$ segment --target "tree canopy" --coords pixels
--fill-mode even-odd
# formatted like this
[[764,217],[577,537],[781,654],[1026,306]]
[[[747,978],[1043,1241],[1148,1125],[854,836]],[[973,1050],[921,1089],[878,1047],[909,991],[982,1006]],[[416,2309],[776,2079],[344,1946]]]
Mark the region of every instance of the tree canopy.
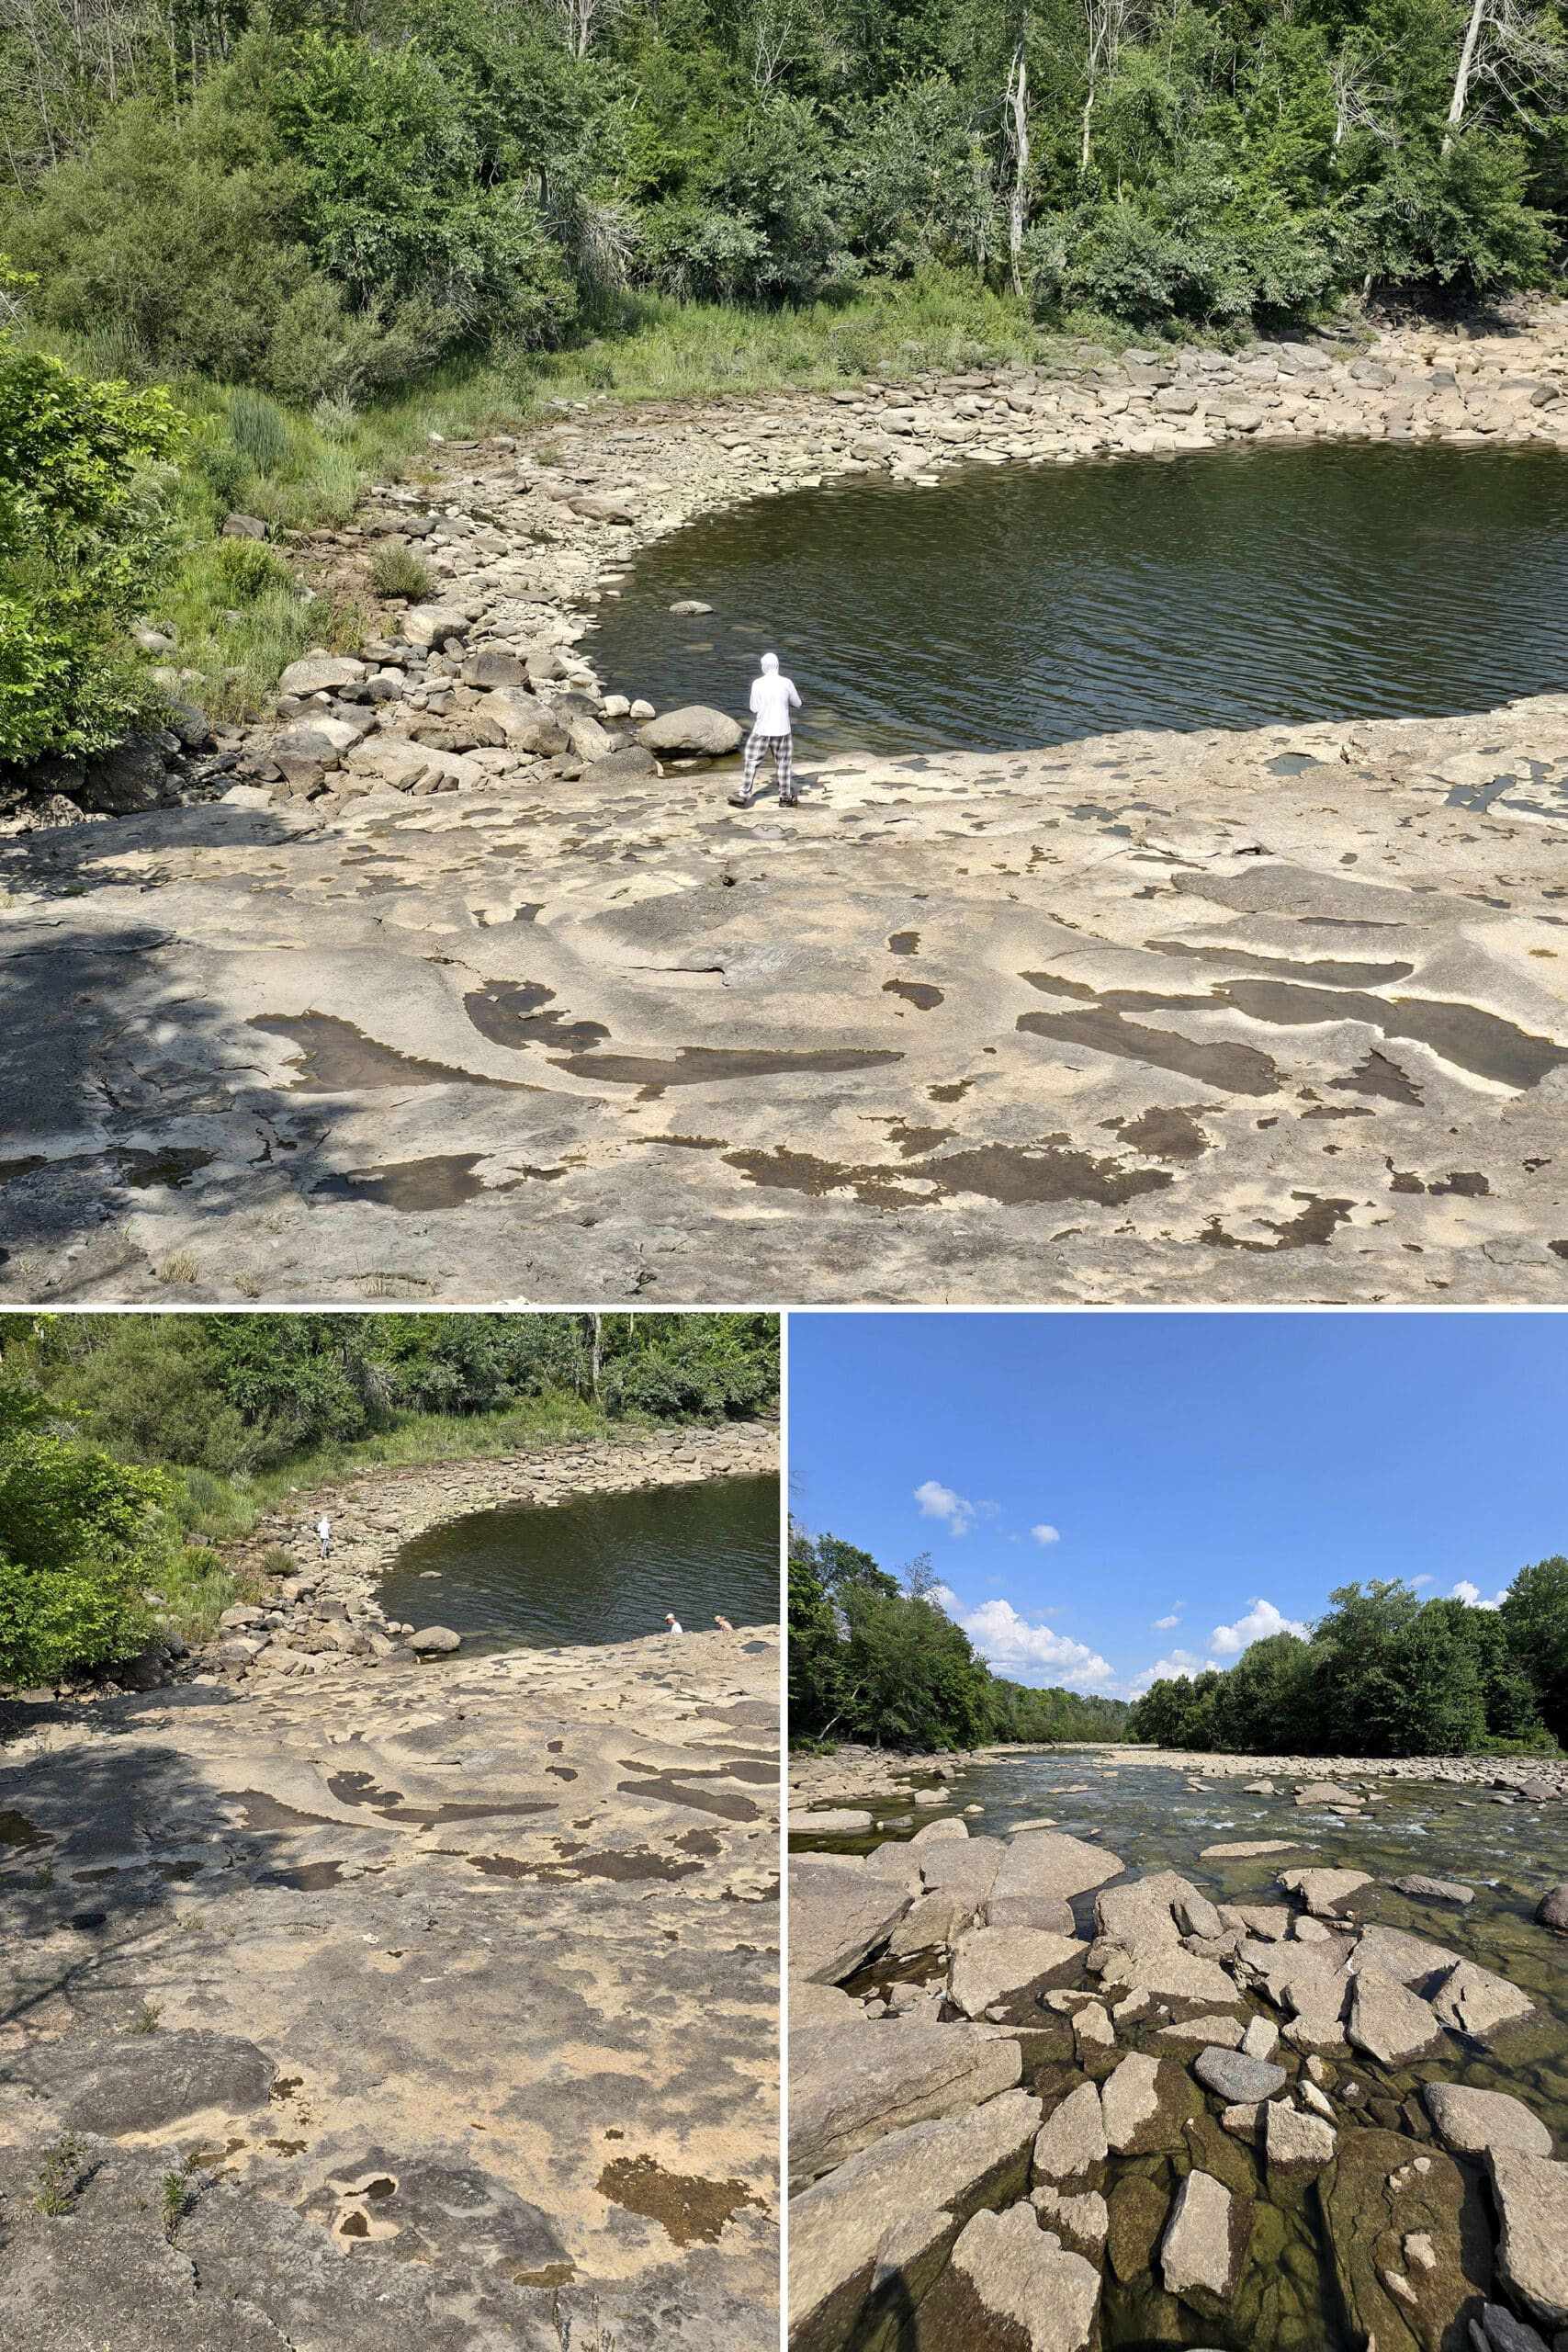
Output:
[[1454,1754],[1491,1747],[1549,1746],[1568,1725],[1568,1561],[1553,1559],[1522,1570],[1500,1609],[1484,1609],[1450,1597],[1423,1600],[1410,1584],[1397,1579],[1347,1584],[1331,1593],[1329,1609],[1306,1639],[1283,1632],[1251,1645],[1232,1668],[1157,1680],[1133,1709],[1128,1736],[1179,1748],[1222,1752],[1393,1756]]
[[919,1749],[966,1749],[998,1741],[1037,1742],[1063,1738],[1117,1739],[1127,1712],[1123,1703],[1055,1689],[1037,1690],[996,1677],[933,1597],[934,1578],[924,1555],[897,1577],[881,1567],[867,1553],[828,1533],[817,1538],[797,1528],[792,1531],[789,1559],[789,1695],[792,1738],[853,1740]]

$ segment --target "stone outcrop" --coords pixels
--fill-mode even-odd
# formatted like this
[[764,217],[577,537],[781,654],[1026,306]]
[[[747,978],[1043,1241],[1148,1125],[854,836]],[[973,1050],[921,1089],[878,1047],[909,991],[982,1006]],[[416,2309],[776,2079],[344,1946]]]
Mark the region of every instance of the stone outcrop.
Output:
[[803,2187],[886,2134],[917,2123],[957,2114],[1019,2085],[1022,2059],[1017,2041],[985,2026],[958,2029],[910,2019],[891,2021],[874,2033],[858,2024],[792,2032],[790,2047],[792,2080],[789,2147],[791,2188]]

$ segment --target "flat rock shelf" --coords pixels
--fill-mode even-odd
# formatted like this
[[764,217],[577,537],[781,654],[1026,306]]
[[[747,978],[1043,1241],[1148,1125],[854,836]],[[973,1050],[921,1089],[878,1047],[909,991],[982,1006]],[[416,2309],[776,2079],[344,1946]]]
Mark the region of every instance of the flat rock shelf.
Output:
[[[429,607],[379,611],[359,655],[299,664],[276,716],[236,741],[185,804],[89,821],[62,794],[0,821],[0,1082],[9,1114],[0,1173],[0,1296],[20,1301],[1184,1301],[1238,1302],[1542,1303],[1568,1299],[1568,917],[1562,854],[1568,805],[1560,485],[1568,425],[1568,307],[1540,303],[1497,334],[1443,343],[1427,332],[944,379],[743,401],[566,411],[528,434],[444,452],[439,482],[380,488],[347,533],[304,551],[318,588],[360,595],[371,549],[416,529],[439,590]],[[732,773],[683,756],[735,741],[750,655],[794,613],[824,757],[803,743],[801,808],[727,806]],[[650,612],[710,528],[745,557],[706,616]],[[744,571],[803,511],[824,517],[827,570],[779,568],[773,604]],[[893,555],[859,624],[852,522],[863,512]],[[702,681],[706,714],[659,713],[656,757],[633,712]],[[954,513],[946,589],[923,516]]]
[[1560,2352],[1567,2324],[1568,2022],[1561,1938],[1535,1912],[1568,1871],[1568,1767],[1523,1759],[1217,1758],[1104,1747],[893,1760],[854,1749],[791,1765],[790,2338],[797,2352],[1151,2352],[1178,2346],[1236,2352]]
[[310,1679],[197,1684],[106,1703],[86,1721],[49,1720],[6,1749],[0,1821],[27,1832],[7,1847],[0,1963],[9,1992],[0,2052],[0,2189],[6,2216],[0,2335],[10,2352],[110,2342],[118,2352],[384,2352],[395,2342],[446,2352],[558,2352],[568,2339],[638,2352],[776,2345],[777,1631],[775,1627],[446,1662],[417,1678],[325,1667]]

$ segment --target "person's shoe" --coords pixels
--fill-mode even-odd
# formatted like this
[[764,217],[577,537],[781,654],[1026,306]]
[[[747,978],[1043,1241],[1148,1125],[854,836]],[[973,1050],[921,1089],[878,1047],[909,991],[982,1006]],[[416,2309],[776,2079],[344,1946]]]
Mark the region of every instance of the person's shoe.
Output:
[[741,808],[749,808],[751,804],[750,797],[742,793],[731,793],[728,797],[728,802],[730,806]]
[[780,794],[778,805],[782,808],[798,808],[800,803],[797,796]]

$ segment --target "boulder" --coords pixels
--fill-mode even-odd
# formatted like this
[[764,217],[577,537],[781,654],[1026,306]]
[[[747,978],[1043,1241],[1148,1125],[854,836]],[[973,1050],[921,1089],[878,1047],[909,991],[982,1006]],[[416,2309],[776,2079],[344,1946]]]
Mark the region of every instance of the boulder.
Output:
[[486,717],[499,720],[505,741],[512,747],[547,759],[565,752],[570,745],[567,731],[545,705],[520,688],[502,688],[488,695],[484,707]]
[[970,2018],[1037,1984],[1079,1970],[1087,1949],[1077,1939],[1048,1931],[1017,1928],[987,1928],[973,1931],[956,1947],[950,1970],[950,1997]]
[[1477,2314],[1492,2277],[1491,2238],[1474,2188],[1469,2189],[1454,2160],[1433,2149],[1417,2151],[1411,2140],[1390,2130],[1362,2128],[1341,2132],[1335,2165],[1316,2185],[1334,2270],[1354,2342],[1375,2340],[1382,2352],[1426,2352],[1465,2344],[1468,2317]]
[[985,1907],[989,1926],[1054,1927],[1059,1918],[1062,1905],[1071,1896],[1102,1885],[1121,1874],[1123,1865],[1120,1858],[1077,1838],[1047,1830],[1020,1833],[1011,1839],[1000,1859]]
[[889,1937],[888,1951],[896,1957],[950,1945],[974,1924],[975,1904],[963,1894],[939,1890],[918,1897]]
[[1067,2095],[1048,2116],[1035,2141],[1032,2161],[1033,2177],[1055,2183],[1079,2178],[1093,2172],[1107,2160],[1109,2150],[1099,2088],[1093,2082],[1084,2082]]
[[913,2124],[968,2110],[1019,2084],[1022,2069],[1018,2041],[983,2026],[942,2025],[912,2018],[878,2023],[870,2030],[852,2024],[795,2030],[791,2038],[789,2150],[792,2191],[837,2166],[876,2140]]
[[1218,2015],[1204,2015],[1181,2022],[1176,2022],[1159,2029],[1156,2037],[1160,2041],[1205,2048],[1239,2050],[1246,2030],[1241,2018]]
[[220,527],[220,536],[226,537],[240,537],[264,541],[267,538],[267,526],[264,519],[235,511],[227,514]]
[[976,1909],[980,1909],[989,1893],[1003,1849],[999,1841],[983,1838],[967,1838],[963,1840],[943,1839],[930,1845],[919,1835],[900,1850],[918,1866],[925,1890],[964,1897]]
[[1201,2104],[1179,2061],[1132,2052],[1100,2085],[1100,2101],[1108,2146],[1118,2154],[1130,2155],[1166,2152],[1179,2144],[1185,2121]]
[[86,764],[80,796],[83,807],[95,813],[122,816],[137,814],[164,805],[170,790],[165,762],[159,746],[146,739],[131,739]]
[[442,642],[449,636],[461,635],[467,625],[466,615],[451,606],[434,604],[410,606],[402,614],[400,626],[401,638],[411,646],[424,650]]
[[791,1977],[788,1986],[788,2025],[791,2035],[817,2026],[855,2025],[863,2029],[872,2024],[863,2006],[840,1986],[817,1984],[802,1977]]
[[882,1943],[910,1905],[910,1894],[886,1875],[864,1870],[841,1870],[810,1860],[791,1861],[789,1874],[790,1932],[789,1962],[791,1973],[822,1983],[835,1983],[852,1973]]
[[1432,2047],[1440,2036],[1440,2024],[1431,2007],[1398,1982],[1375,1971],[1355,1978],[1346,2031],[1349,2043],[1387,2065],[1400,2065]]
[[1497,2252],[1499,2273],[1535,2316],[1555,2329],[1568,2324],[1568,2165],[1517,2149],[1500,2148],[1491,2151],[1488,2161],[1494,2196],[1502,2228]]
[[1486,2154],[1495,2149],[1509,2149],[1544,2157],[1551,2155],[1552,2137],[1546,2125],[1525,2105],[1511,2095],[1442,2082],[1429,2082],[1423,2086],[1422,2095],[1427,2112],[1442,2142],[1451,2150],[1468,2154]]
[[1124,1885],[1105,1888],[1096,1902],[1097,1938],[1087,1964],[1109,1984],[1122,1984],[1162,1998],[1225,2003],[1235,1999],[1235,1988],[1228,1973],[1213,1959],[1185,1950],[1176,1906],[1203,1900],[1195,1887],[1174,1872],[1161,1871]]
[[1311,1914],[1319,1917],[1338,1917],[1336,1907],[1358,1888],[1372,1883],[1369,1874],[1356,1871],[1307,1868],[1294,1868],[1280,1872],[1277,1883],[1290,1892],[1299,1893]]
[[1263,2109],[1265,2152],[1269,2172],[1281,2171],[1303,2175],[1318,2173],[1335,2160],[1337,2134],[1332,2124],[1316,2114],[1301,2112],[1283,2100],[1271,2100]]
[[585,785],[610,787],[656,775],[659,766],[652,754],[637,744],[624,746],[585,764],[580,781]]
[[927,2352],[1084,2352],[1093,2337],[1100,2287],[1099,2272],[1089,2261],[1065,2247],[1054,2231],[1043,2229],[1029,2203],[1000,2212],[976,2213],[959,2234],[947,2266],[919,2309],[919,2343]]
[[676,601],[668,607],[671,614],[679,616],[697,616],[708,615],[713,609],[710,604],[695,599],[688,598]]
[[912,2244],[930,2276],[939,2263],[941,2249],[979,2209],[1014,2202],[1025,2185],[1028,2151],[1040,2123],[1040,2101],[1021,2091],[1008,2091],[963,2115],[920,2123],[886,2136],[805,2190],[790,2204],[789,2299],[791,2341],[798,2352],[840,2352],[871,2290],[881,2248],[905,2258],[887,2262],[890,2292],[902,2301],[908,2293],[908,2253]]
[[286,666],[278,680],[278,692],[283,695],[307,695],[360,683],[367,674],[367,664],[356,658],[317,652],[306,656]]
[[207,712],[187,700],[176,699],[168,705],[165,715],[166,724],[186,752],[198,752],[209,748],[213,740],[211,721]]
[[1166,2290],[1210,2317],[1229,2303],[1238,2280],[1250,2232],[1252,2211],[1248,2201],[1235,2196],[1210,2174],[1195,2169],[1188,2174],[1179,2188],[1159,2247],[1159,2264]]
[[1269,2099],[1282,2087],[1288,2078],[1285,2070],[1269,2061],[1249,2056],[1243,2052],[1216,2046],[1203,2050],[1193,2063],[1192,2071],[1203,2086],[1228,2103],[1248,2103]]
[[1347,1964],[1352,1976],[1375,1970],[1407,1986],[1427,1990],[1459,1962],[1460,1954],[1400,1929],[1372,1924],[1364,1930]]
[[1474,1900],[1474,1890],[1464,1884],[1418,1874],[1393,1878],[1389,1883],[1395,1890],[1413,1899],[1440,1901],[1467,1905]]
[[566,503],[570,512],[583,519],[610,523],[630,524],[636,520],[638,509],[636,503],[628,497],[609,493],[590,493],[570,497]]
[[420,1657],[449,1655],[460,1648],[461,1635],[449,1628],[436,1625],[424,1628],[408,1636],[408,1647]]
[[1097,2260],[1104,2249],[1109,2229],[1109,2211],[1104,2198],[1095,2190],[1068,2194],[1046,2181],[1032,2190],[1031,2199],[1043,2228],[1055,2231],[1070,2249]]
[[873,1815],[855,1808],[829,1808],[812,1813],[791,1814],[788,1818],[788,1830],[791,1835],[850,1836],[868,1831],[874,1826]]
[[[944,1840],[967,1840],[970,1835],[966,1822],[960,1816],[952,1816],[927,1823],[916,1830],[908,1842],[913,1845],[923,1845]],[[999,1860],[1000,1841],[986,1840],[987,1845],[996,1849],[996,1855]],[[942,1802],[935,1792],[929,1792],[934,1802]]]
[[1551,2352],[1551,2348],[1537,2330],[1519,2319],[1504,2306],[1487,2302],[1483,2308],[1480,2323],[1480,2337],[1476,2334],[1476,2323],[1472,2321],[1472,2343],[1478,2352]]
[[1220,1843],[1201,1849],[1199,1859],[1206,1860],[1220,1859],[1250,1859],[1280,1852],[1299,1850],[1299,1840],[1262,1839]]
[[468,653],[465,659],[461,673],[464,684],[481,690],[525,688],[527,681],[526,665],[510,648],[487,644]]
[[1459,1962],[1430,1994],[1432,2009],[1440,2023],[1477,2040],[1484,2040],[1502,2028],[1534,2014],[1534,2005],[1529,1996],[1506,1979],[1469,1961]]
[[1555,1885],[1542,1897],[1534,1913],[1535,1920],[1561,1933],[1568,1933],[1568,1881]]
[[742,739],[743,728],[728,715],[704,706],[688,706],[665,713],[640,728],[638,739],[644,747],[659,756],[722,756],[735,750]]

